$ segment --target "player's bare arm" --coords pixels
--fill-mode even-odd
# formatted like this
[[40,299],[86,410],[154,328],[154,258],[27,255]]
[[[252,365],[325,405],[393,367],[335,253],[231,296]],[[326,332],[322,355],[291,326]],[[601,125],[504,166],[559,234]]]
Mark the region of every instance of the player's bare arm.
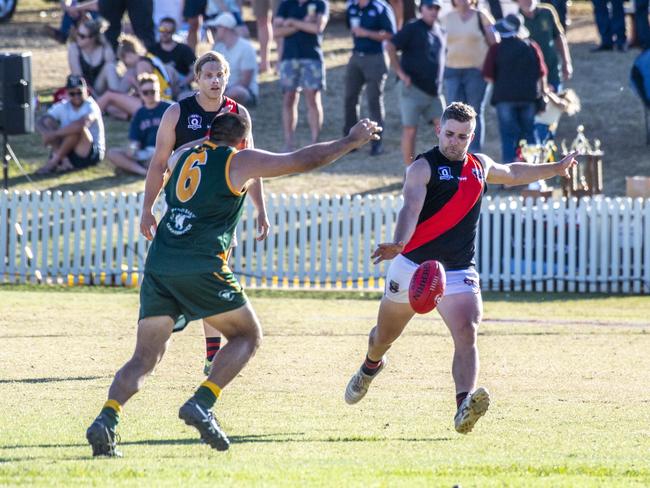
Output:
[[140,226],[140,230],[143,236],[149,240],[152,240],[157,226],[157,223],[153,215],[152,208],[163,185],[165,172],[167,171],[168,159],[173,150],[175,142],[175,127],[180,115],[180,108],[178,104],[174,104],[164,112],[157,134],[155,150],[148,168],[145,184],[145,191]]
[[180,146],[174,150],[173,154],[169,157],[167,165],[169,171],[173,171],[178,161],[184,154],[188,150],[196,146],[200,145],[207,140],[207,137],[201,137],[203,138],[196,139]]
[[489,170],[486,178],[488,183],[512,185],[521,185],[557,176],[569,177],[569,171],[571,167],[577,164],[575,157],[578,153],[572,152],[556,163],[534,164],[519,162],[508,164],[500,164],[496,163],[487,156],[483,154],[477,154],[477,156]]
[[[256,220],[257,231],[256,240],[260,241],[264,240],[268,236],[270,229],[270,223],[268,219],[265,204],[263,182],[261,178],[255,178],[251,184],[248,191],[257,213]],[[240,114],[244,116],[252,128],[251,116],[245,107],[240,106]],[[250,149],[254,148],[254,143],[252,131],[251,131],[247,138],[245,147]]]
[[247,189],[253,179],[257,177],[274,177],[306,172],[313,170],[331,163],[349,152],[362,146],[372,140],[378,140],[381,129],[377,123],[364,118],[352,128],[348,135],[338,140],[314,144],[290,153],[278,154],[256,149],[247,149],[237,153],[233,157],[229,175],[234,188]]
[[426,194],[426,186],[430,178],[430,168],[426,160],[421,158],[414,162],[407,168],[405,181],[403,189],[404,204],[399,213],[394,234],[393,242],[379,244],[371,256],[375,265],[382,261],[392,259],[399,255],[411,238],[415,230],[419,215],[422,210]]

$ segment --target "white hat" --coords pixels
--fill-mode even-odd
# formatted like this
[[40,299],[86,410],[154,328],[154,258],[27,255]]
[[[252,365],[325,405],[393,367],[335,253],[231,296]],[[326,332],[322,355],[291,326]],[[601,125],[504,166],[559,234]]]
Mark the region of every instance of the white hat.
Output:
[[209,20],[205,22],[206,27],[216,28],[219,27],[224,27],[230,29],[235,29],[237,25],[237,22],[233,14],[228,12],[225,12],[220,14],[216,17]]

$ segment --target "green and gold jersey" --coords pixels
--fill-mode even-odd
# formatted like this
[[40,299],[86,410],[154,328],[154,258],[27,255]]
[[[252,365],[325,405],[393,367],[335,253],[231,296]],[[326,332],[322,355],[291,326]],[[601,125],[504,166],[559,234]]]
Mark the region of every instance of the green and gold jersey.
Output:
[[217,146],[209,141],[190,150],[181,157],[171,173],[165,187],[165,198],[168,208],[160,222],[147,256],[145,271],[152,272],[163,275],[178,275],[217,271],[221,269],[225,260],[224,255],[230,247],[234,232],[242,214],[245,194],[232,187],[229,177],[229,166],[236,149],[225,146]]

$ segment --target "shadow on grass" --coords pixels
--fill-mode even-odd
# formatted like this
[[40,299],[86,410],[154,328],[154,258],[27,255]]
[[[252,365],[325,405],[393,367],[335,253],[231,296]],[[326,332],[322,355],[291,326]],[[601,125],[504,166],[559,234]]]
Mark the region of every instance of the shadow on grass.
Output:
[[107,376],[78,376],[76,377],[64,377],[58,378],[54,377],[38,378],[8,379],[0,379],[0,384],[15,383],[33,384],[48,383],[56,382],[77,381],[89,381],[106,378],[110,378]]
[[[300,432],[296,433],[264,434],[255,434],[236,436],[230,436],[231,444],[266,443],[330,443],[341,442],[345,443],[356,442],[442,442],[453,441],[451,437],[422,438],[406,437],[399,437],[393,438],[389,437],[369,436],[335,437],[314,438],[308,439],[304,438],[305,433]],[[140,446],[194,445],[203,443],[200,439],[192,438],[181,438],[179,439],[148,439],[120,442],[118,446]],[[3,450],[41,448],[46,449],[57,448],[86,447],[86,443],[39,444],[31,445],[24,444],[0,446]],[[0,462],[34,460],[33,456],[28,458],[0,458]]]

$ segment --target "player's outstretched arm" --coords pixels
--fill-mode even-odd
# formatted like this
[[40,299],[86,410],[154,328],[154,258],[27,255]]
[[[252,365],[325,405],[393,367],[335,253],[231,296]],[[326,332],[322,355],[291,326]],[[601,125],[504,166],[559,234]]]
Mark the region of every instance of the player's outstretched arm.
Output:
[[404,204],[399,213],[394,233],[393,242],[379,244],[371,256],[375,265],[384,260],[389,260],[394,258],[401,253],[415,231],[418,219],[423,206],[426,195],[426,186],[430,178],[430,168],[426,160],[422,159],[418,159],[407,168],[405,181],[403,189]]
[[175,142],[175,126],[178,120],[180,113],[180,107],[175,103],[164,112],[157,134],[155,150],[148,168],[145,184],[145,191],[140,226],[140,231],[148,240],[152,240],[157,227],[157,223],[153,214],[152,208],[163,185],[165,173],[167,169],[168,159],[173,150]]
[[378,140],[381,129],[377,123],[364,118],[352,128],[348,135],[338,140],[310,145],[302,149],[289,153],[277,154],[255,149],[246,149],[234,155],[230,168],[230,180],[235,188],[244,188],[251,179],[258,177],[274,177],[310,171],[333,162],[349,152],[362,146],[371,140]]
[[578,163],[574,158],[578,153],[572,152],[556,163],[534,164],[519,162],[508,164],[499,164],[492,161],[489,157],[482,154],[477,155],[489,169],[487,176],[487,182],[491,183],[511,185],[521,185],[557,176],[561,176],[568,177],[570,168]]

